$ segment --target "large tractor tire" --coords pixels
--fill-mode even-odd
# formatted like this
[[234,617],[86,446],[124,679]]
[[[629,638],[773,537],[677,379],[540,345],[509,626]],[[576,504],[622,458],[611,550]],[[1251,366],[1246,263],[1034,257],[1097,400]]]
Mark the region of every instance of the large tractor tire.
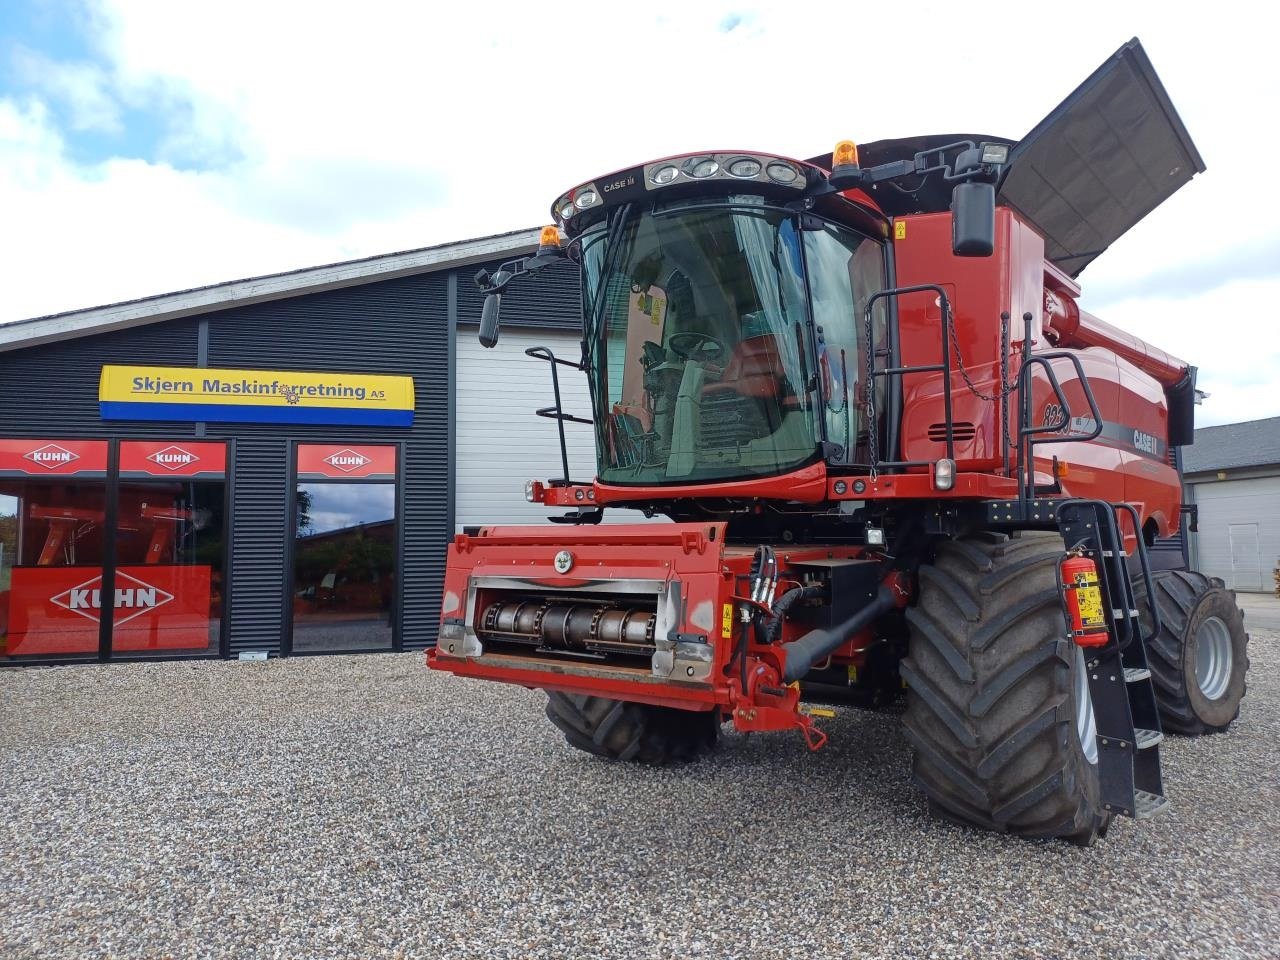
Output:
[[1105,830],[1109,820],[1100,800],[1096,730],[1082,651],[1068,639],[1055,568],[1065,548],[1058,534],[1026,531],[1007,535],[990,532],[938,545],[934,563],[920,567],[918,603],[906,611],[911,633],[908,657],[900,666],[909,691],[904,733],[914,749],[913,775],[935,814],[966,825],[1033,838],[1063,838],[1086,846]]
[[578,749],[607,759],[629,761],[650,765],[663,765],[690,761],[714,750],[721,720],[718,711],[695,712],[628,702],[593,696],[550,692],[545,714],[563,732],[568,743]]
[[[1155,597],[1161,620],[1161,631],[1146,645],[1163,731],[1192,736],[1224,731],[1238,716],[1246,688],[1248,634],[1233,592],[1226,589],[1221,581],[1195,572],[1172,570],[1153,574]],[[1145,583],[1139,578],[1133,585],[1143,629],[1150,632],[1151,624]]]

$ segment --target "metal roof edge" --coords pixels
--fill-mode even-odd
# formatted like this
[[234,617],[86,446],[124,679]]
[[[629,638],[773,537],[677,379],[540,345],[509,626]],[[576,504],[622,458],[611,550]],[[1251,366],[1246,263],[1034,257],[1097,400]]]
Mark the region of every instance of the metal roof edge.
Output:
[[539,230],[535,228],[492,236],[221,283],[139,299],[0,324],[0,353],[9,351],[192,316],[230,308],[354,286],[476,263],[536,248]]

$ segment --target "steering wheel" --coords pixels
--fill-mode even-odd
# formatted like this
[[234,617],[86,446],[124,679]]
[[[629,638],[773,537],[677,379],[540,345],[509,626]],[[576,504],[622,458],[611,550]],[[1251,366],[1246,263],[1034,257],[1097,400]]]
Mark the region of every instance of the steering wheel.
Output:
[[728,348],[724,342],[710,335],[698,332],[682,332],[671,335],[667,341],[668,348],[682,360],[696,360],[700,362],[717,361],[728,355]]

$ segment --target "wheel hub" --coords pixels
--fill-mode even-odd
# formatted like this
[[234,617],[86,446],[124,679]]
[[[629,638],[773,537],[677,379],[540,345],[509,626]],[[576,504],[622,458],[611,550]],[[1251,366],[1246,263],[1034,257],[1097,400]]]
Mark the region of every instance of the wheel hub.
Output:
[[1077,734],[1087,761],[1092,765],[1096,765],[1098,761],[1097,728],[1088,680],[1088,671],[1082,648],[1075,646],[1075,663],[1073,671],[1073,695],[1075,704],[1076,726]]
[[1195,674],[1197,685],[1203,696],[1210,700],[1220,699],[1225,693],[1232,673],[1233,655],[1230,632],[1225,622],[1217,616],[1211,616],[1201,623],[1196,632],[1195,641]]

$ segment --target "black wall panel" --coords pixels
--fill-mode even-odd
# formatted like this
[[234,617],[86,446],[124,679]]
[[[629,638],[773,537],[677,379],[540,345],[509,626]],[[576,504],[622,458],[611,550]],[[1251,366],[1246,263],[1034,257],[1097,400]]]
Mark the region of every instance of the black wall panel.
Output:
[[0,353],[0,436],[135,437],[194,437],[193,423],[104,422],[99,418],[98,384],[102,364],[158,364],[194,367],[197,359],[197,319],[185,319],[8,352]]
[[[233,650],[243,648],[242,637],[257,643],[259,635],[245,618],[273,617],[277,650],[287,587],[279,568],[286,534],[288,441],[405,442],[402,470],[405,550],[401,569],[402,643],[407,648],[422,648],[435,642],[446,543],[449,538],[449,335],[445,274],[424,274],[208,314],[208,364],[213,367],[313,370],[411,375],[415,386],[415,418],[411,428],[208,423],[208,438],[237,437],[251,451],[237,455],[238,466],[233,557],[239,559],[245,550],[253,557],[249,569],[235,568],[230,636]],[[254,585],[246,607],[235,593],[247,575]],[[274,544],[274,574],[270,544]]]
[[[580,267],[566,260],[529,276],[518,278],[511,282],[503,296],[501,317],[504,325],[561,329],[580,329]],[[475,273],[480,267],[459,271],[459,323],[479,324],[484,297],[474,282]],[[502,260],[483,265],[491,272],[497,271]]]
[[284,559],[287,555],[284,539],[293,532],[286,525],[287,474],[284,468],[289,448],[286,440],[269,437],[254,437],[237,440],[234,453],[232,486],[229,615],[229,651],[232,656],[248,650],[279,653],[282,641],[284,606],[287,590]]

